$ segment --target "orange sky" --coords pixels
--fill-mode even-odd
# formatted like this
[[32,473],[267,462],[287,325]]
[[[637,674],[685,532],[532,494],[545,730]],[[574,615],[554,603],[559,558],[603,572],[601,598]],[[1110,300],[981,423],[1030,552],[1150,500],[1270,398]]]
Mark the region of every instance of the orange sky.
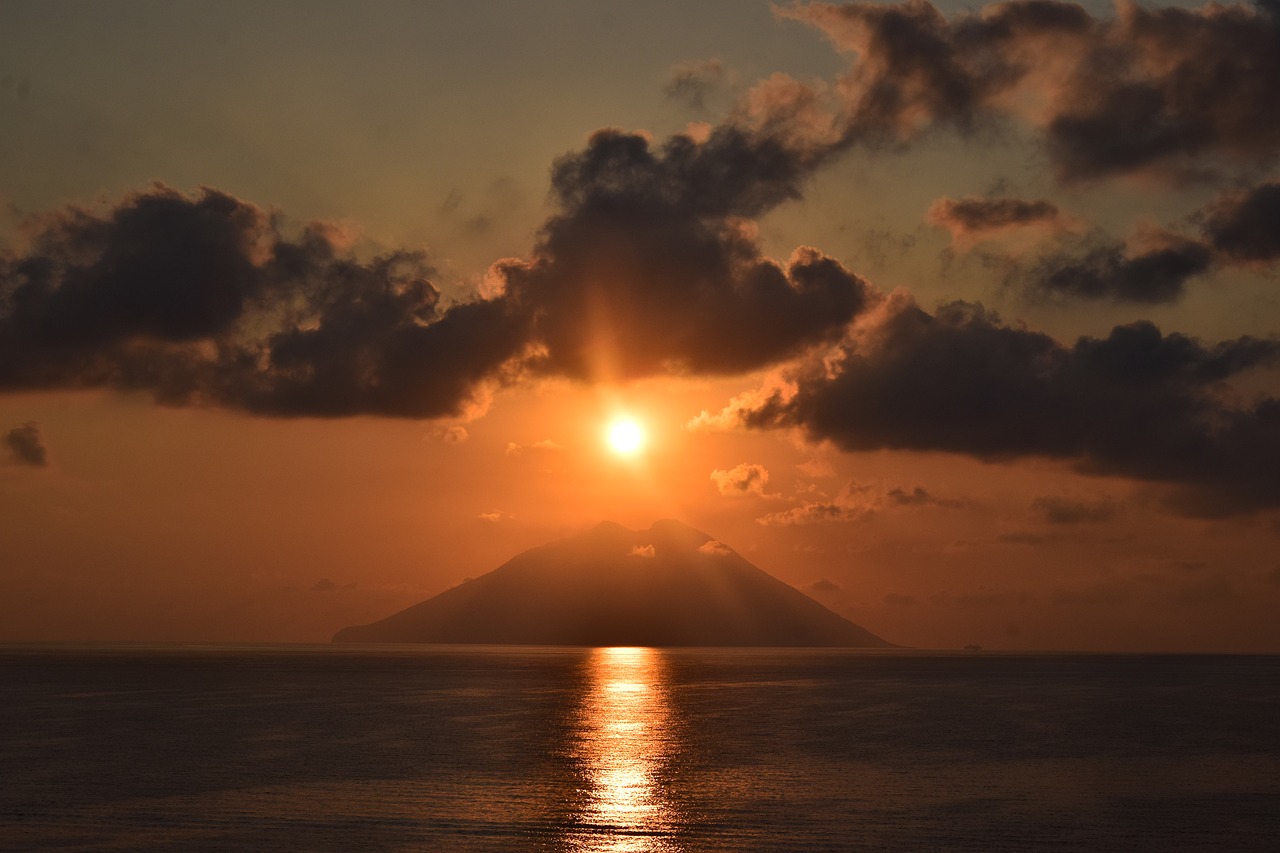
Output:
[[[8,3],[0,17],[0,201],[0,640],[326,641],[338,628],[383,617],[531,548],[608,518],[639,529],[664,516],[686,521],[880,636],[910,646],[1280,652],[1280,459],[1277,274],[1280,125],[1236,121],[1247,100],[1179,101],[1164,79],[1205,86],[1196,69],[1210,68],[1256,101],[1280,26],[1264,8],[1087,7],[1001,29],[1023,6],[991,6],[969,19],[950,6],[713,5],[648,15],[623,4],[571,4],[549,11],[480,3],[470,12],[384,5],[368,16],[334,3],[292,30],[287,7],[180,11],[162,4],[108,21],[59,21],[43,4]],[[642,422],[648,440],[633,458],[610,452],[604,431],[621,412]],[[1003,56],[1016,86],[985,77],[981,56]],[[1117,81],[1095,75],[1096,58],[1132,55]],[[889,15],[931,48],[893,43]],[[211,59],[183,56],[191,37],[215,45]]]

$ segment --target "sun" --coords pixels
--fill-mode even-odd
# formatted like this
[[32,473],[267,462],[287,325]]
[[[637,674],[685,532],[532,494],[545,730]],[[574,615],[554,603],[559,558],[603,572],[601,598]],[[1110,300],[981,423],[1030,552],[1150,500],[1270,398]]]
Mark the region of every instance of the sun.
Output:
[[634,456],[642,450],[645,444],[646,436],[643,426],[637,421],[629,417],[621,417],[612,421],[609,425],[606,432],[606,442],[612,451],[623,456]]

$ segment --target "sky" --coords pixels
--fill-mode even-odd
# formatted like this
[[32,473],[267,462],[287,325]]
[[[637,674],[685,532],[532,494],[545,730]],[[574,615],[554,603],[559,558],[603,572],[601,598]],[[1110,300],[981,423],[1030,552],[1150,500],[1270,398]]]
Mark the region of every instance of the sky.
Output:
[[[610,519],[640,530],[661,517],[686,521],[886,640],[926,648],[1280,652],[1280,169],[1280,6],[1012,2],[1003,4],[678,2],[81,3],[9,0],[0,18],[0,641],[325,641],[341,627],[375,620],[496,567],[519,552]],[[644,428],[644,447],[619,454],[605,437],[620,416]]]

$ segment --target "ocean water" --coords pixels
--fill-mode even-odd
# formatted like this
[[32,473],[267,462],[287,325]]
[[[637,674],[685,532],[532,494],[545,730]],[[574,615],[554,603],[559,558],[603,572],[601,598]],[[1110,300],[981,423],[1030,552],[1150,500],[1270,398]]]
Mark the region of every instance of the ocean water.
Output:
[[457,647],[205,646],[2,646],[0,650],[0,850],[126,851],[787,851],[1058,850],[1243,851],[1280,849],[1280,657],[1025,655],[789,650],[684,650]]

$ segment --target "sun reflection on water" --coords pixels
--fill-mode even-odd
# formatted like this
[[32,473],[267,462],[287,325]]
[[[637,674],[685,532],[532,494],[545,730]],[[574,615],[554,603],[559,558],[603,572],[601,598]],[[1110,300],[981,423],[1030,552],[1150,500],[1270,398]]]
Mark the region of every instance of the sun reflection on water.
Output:
[[676,751],[675,733],[665,678],[665,662],[660,651],[646,648],[602,648],[593,650],[588,661],[588,686],[577,719],[577,757],[584,780],[579,815],[568,845],[568,850],[619,853],[676,853],[682,849],[674,838],[678,815],[664,792],[663,775]]

